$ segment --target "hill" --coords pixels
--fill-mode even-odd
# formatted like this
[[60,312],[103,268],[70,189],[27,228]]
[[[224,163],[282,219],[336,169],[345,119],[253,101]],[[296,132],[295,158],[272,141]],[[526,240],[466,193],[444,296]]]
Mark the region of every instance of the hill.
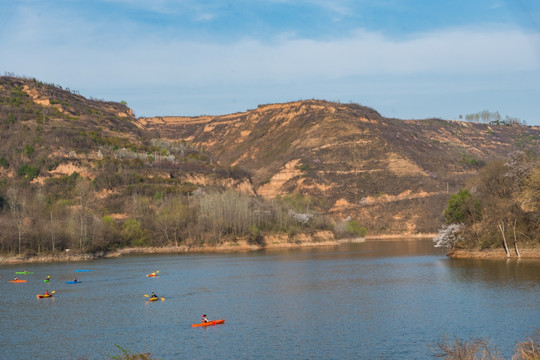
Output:
[[219,116],[137,118],[126,104],[86,98],[74,91],[33,79],[0,76],[0,203],[0,253],[52,253],[69,249],[92,252],[132,246],[214,246],[229,240],[243,239],[249,245],[265,246],[267,241],[293,244],[304,241],[322,241],[333,236],[357,236],[367,230],[370,235],[435,233],[443,220],[442,214],[451,194],[462,188],[488,160],[505,156],[516,150],[539,151],[540,128],[517,125],[481,124],[436,119],[416,120],[389,119],[364,106],[315,100],[266,105],[241,113]]
[[222,165],[248,169],[253,174],[252,179],[256,193],[268,199],[293,194],[303,197],[310,206],[338,219],[353,218],[368,229],[369,234],[394,234],[435,233],[443,220],[442,215],[450,194],[462,188],[486,161],[506,155],[516,150],[538,151],[540,143],[540,129],[536,127],[483,124],[435,119],[417,120],[386,119],[373,109],[354,104],[344,104],[313,100],[279,104],[261,105],[257,109],[235,114],[220,116],[139,118],[137,122],[142,130],[158,132],[162,138],[172,141],[184,140],[202,147]]
[[[246,194],[253,194],[249,173],[217,164],[207,153],[183,141],[165,141],[155,132],[145,130],[138,126],[134,114],[126,104],[86,98],[74,91],[33,79],[5,76],[0,78],[0,227],[0,252],[20,252],[28,247],[34,251],[74,248],[88,251],[103,250],[113,246],[178,244],[187,231],[200,236],[206,229],[194,220],[193,226],[200,225],[203,230],[188,229],[188,215],[198,213],[189,198],[197,191],[201,193],[231,189]],[[181,210],[184,205],[184,230],[173,229],[179,221],[166,217]]]
[[[231,174],[229,170],[213,164],[210,156],[183,142],[169,142],[159,139],[159,135],[140,128],[131,109],[124,104],[93,99],[89,99],[54,84],[46,84],[33,79],[2,77],[0,81],[0,115],[2,130],[0,137],[0,154],[6,166],[0,168],[1,174],[13,178],[23,175],[30,182],[43,184],[62,175],[71,175],[74,171],[83,176],[88,176],[102,189],[121,191],[123,186],[144,183],[145,178],[167,179],[159,185],[169,187],[191,181],[196,183],[198,177],[205,184],[216,182],[234,177],[242,181],[249,181],[249,173]],[[27,174],[22,174],[21,168],[30,169]]]

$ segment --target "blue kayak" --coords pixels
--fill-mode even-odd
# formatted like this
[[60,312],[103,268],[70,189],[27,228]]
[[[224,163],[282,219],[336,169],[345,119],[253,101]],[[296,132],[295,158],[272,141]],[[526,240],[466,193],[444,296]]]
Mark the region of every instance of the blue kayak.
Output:
[[90,272],[93,270],[81,269],[79,270],[75,270],[75,272]]
[[82,283],[82,281],[68,281],[64,283],[68,284],[75,284]]

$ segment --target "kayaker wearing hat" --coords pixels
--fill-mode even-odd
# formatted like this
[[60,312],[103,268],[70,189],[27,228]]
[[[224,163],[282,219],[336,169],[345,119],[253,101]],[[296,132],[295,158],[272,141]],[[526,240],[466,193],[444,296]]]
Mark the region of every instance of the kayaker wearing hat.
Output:
[[207,315],[205,313],[202,317],[202,322],[205,323],[209,322],[211,321],[207,319]]

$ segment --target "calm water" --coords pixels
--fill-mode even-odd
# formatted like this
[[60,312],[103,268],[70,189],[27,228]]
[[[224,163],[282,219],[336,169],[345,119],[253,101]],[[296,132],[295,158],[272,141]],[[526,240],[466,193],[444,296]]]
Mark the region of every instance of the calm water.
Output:
[[[27,284],[12,284],[7,281],[26,266],[0,266],[0,359],[103,359],[120,354],[115,343],[132,352],[149,352],[162,359],[431,359],[431,348],[443,335],[465,339],[488,336],[508,358],[516,343],[533,334],[540,325],[540,261],[478,261],[449,259],[428,240],[396,242],[369,242],[328,248],[256,252],[247,254],[142,256],[64,264],[27,265],[34,275],[18,275],[29,280]],[[203,313],[214,319],[226,318],[226,324],[207,328],[192,328],[191,324],[199,321]],[[154,291],[167,299],[163,302],[147,303],[144,296]],[[35,295],[46,290],[57,290],[54,298],[37,300]],[[75,274],[83,283],[75,285],[65,285]],[[148,278],[144,275],[154,270],[160,270],[160,278]],[[48,275],[53,279],[49,285],[41,281]],[[92,269],[86,273],[74,273],[75,269]]]

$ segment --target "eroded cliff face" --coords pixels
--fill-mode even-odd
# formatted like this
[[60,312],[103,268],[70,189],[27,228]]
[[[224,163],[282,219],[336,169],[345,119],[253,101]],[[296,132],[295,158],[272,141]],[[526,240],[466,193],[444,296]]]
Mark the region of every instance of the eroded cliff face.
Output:
[[433,119],[423,120],[401,120],[385,118],[372,109],[357,105],[310,100],[279,104],[263,105],[254,110],[222,116],[145,118],[138,120],[138,125],[145,130],[158,132],[162,137],[171,141],[181,140],[203,147],[219,164],[241,167],[250,171],[257,194],[267,198],[295,194],[311,197],[319,210],[329,214],[338,220],[350,217],[356,219],[372,233],[408,233],[435,232],[440,224],[442,214],[450,194],[464,186],[468,178],[477,173],[481,163],[519,149],[538,149],[540,135],[540,128],[519,126],[500,126]]

